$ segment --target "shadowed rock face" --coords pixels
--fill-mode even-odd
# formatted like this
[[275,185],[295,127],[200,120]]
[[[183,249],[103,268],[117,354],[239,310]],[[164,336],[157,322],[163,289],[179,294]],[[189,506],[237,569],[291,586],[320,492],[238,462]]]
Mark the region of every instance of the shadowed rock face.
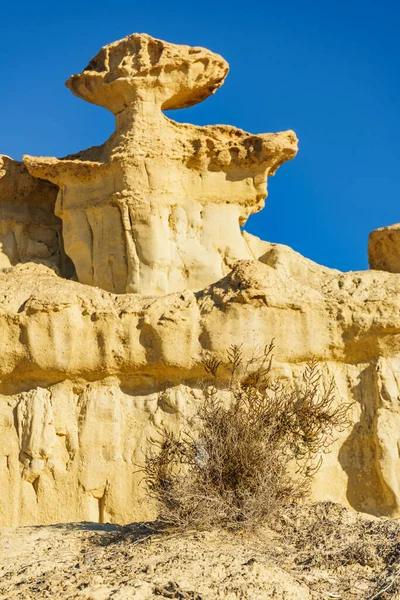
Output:
[[237,259],[250,259],[251,254],[239,230],[249,215],[263,208],[267,179],[282,163],[294,157],[298,147],[294,132],[254,135],[230,126],[201,127],[173,122],[163,115],[162,110],[190,106],[205,99],[221,85],[228,71],[228,65],[220,56],[204,49],[166,43],[143,34],[135,34],[103,48],[82,73],[71,77],[66,84],[77,96],[110,109],[116,116],[116,131],[105,144],[62,159],[24,156],[24,162],[32,175],[53,182],[60,187],[55,213],[63,220],[63,235],[66,251],[74,263],[79,282],[117,293],[131,292],[152,295],[159,295],[185,289],[198,290],[227,274]]
[[371,232],[369,237],[368,252],[369,265],[371,269],[381,270],[396,273],[400,273],[400,222],[393,225],[377,229]]
[[54,214],[56,200],[58,188],[47,181],[40,180],[30,175],[23,164],[8,157],[0,154],[0,269],[30,261],[41,263],[53,268],[64,277],[70,277],[73,273],[73,268],[70,260],[65,254],[63,246],[61,229],[62,223]]

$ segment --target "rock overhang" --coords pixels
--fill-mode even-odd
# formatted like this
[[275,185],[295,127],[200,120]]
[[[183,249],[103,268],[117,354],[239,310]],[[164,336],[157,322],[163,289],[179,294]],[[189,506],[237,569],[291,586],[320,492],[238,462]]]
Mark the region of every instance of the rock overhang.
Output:
[[103,47],[80,74],[72,75],[65,84],[75,95],[88,101],[103,106],[115,114],[122,112],[128,105],[140,99],[152,101],[164,110],[178,109],[192,106],[202,101],[212,94],[223,84],[229,69],[228,63],[219,55],[204,48],[169,43],[144,34],[135,33]]

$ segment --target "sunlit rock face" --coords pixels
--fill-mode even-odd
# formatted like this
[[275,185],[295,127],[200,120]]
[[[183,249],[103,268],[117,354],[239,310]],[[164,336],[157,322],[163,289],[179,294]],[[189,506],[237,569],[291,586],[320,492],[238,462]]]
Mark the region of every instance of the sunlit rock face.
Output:
[[236,260],[251,258],[251,254],[239,231],[249,215],[261,209],[265,199],[267,178],[284,162],[296,156],[297,140],[293,132],[253,135],[231,126],[200,127],[177,123],[165,117],[162,110],[187,107],[202,101],[221,86],[228,72],[228,66],[222,57],[205,49],[171,44],[140,34],[135,34],[103,48],[81,74],[72,76],[66,83],[72,92],[83,99],[105,107],[116,115],[116,131],[105,144],[62,159],[24,157],[24,162],[32,175],[53,182],[60,188],[55,212],[62,220],[65,249],[74,264],[79,282],[117,293],[163,294],[185,289],[198,290],[227,274]]
[[77,96],[110,109],[116,116],[116,131],[105,144],[62,159],[25,157],[24,164],[0,155],[0,526],[91,520],[123,523],[155,517],[138,473],[144,454],[165,428],[176,432],[191,425],[207,377],[202,364],[202,353],[214,353],[224,374],[229,346],[240,343],[245,357],[275,337],[273,373],[289,384],[298,381],[308,360],[316,358],[326,379],[335,378],[337,403],[351,403],[353,425],[339,434],[314,481],[312,499],[336,501],[375,515],[400,516],[400,276],[397,272],[397,228],[371,235],[370,266],[378,270],[344,273],[320,266],[283,245],[268,243],[239,229],[250,214],[262,208],[266,191],[266,177],[297,152],[294,132],[252,135],[228,126],[197,127],[168,120],[161,110],[187,107],[206,98],[222,84],[228,68],[224,60],[206,49],[171,44],[138,33],[103,48],[82,73],[71,77],[66,84]]

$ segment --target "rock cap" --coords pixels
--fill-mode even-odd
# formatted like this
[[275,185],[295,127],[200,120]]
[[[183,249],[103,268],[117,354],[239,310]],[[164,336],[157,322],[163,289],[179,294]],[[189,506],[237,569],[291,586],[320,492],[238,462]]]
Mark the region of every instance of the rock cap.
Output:
[[135,33],[103,47],[80,74],[72,75],[65,85],[77,96],[89,102],[105,107],[115,114],[119,113],[130,104],[138,100],[153,101],[163,109],[179,109],[197,104],[215,92],[222,84],[229,70],[228,63],[219,55],[204,48],[173,44],[153,38],[147,34]]

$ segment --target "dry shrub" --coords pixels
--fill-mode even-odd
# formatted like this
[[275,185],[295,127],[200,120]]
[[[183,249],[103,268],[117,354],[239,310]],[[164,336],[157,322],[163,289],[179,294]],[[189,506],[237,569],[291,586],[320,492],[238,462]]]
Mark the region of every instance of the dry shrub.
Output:
[[160,511],[160,520],[170,526],[181,528],[208,528],[214,526],[233,528],[252,527],[269,520],[285,504],[303,499],[308,494],[310,481],[321,463],[321,455],[328,450],[334,439],[334,433],[348,426],[348,405],[337,408],[334,382],[324,385],[316,361],[311,361],[304,370],[301,384],[290,388],[271,376],[273,347],[272,343],[246,361],[240,346],[232,346],[228,352],[229,379],[224,386],[217,376],[222,363],[211,357],[205,357],[203,363],[208,374],[214,378],[213,385],[203,385],[203,398],[198,407],[198,427],[196,433],[185,431],[178,436],[164,429],[158,449],[147,452],[144,469],[145,479],[151,496],[156,500]]

